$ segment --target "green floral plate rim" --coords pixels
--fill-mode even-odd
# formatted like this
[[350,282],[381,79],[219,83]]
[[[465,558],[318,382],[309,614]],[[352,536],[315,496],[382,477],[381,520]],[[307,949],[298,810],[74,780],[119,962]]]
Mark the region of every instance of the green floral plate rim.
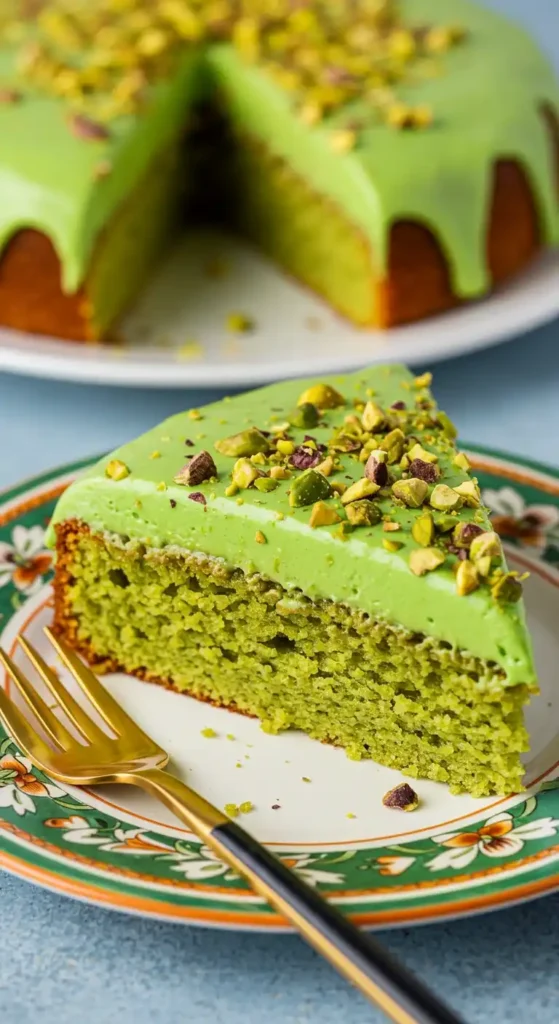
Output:
[[[531,570],[535,588],[528,583],[527,601],[542,683],[541,709],[530,724],[537,750],[527,769],[529,784],[526,792],[492,802],[491,809],[471,807],[466,815],[449,815],[446,788],[441,786],[441,819],[413,832],[414,824],[405,841],[359,840],[336,843],[278,844],[282,858],[360,924],[370,927],[413,924],[479,912],[531,898],[559,888],[559,726],[553,726],[554,672],[559,645],[549,624],[559,611],[559,471],[526,460],[469,445],[484,495],[514,560]],[[52,890],[101,905],[153,917],[221,928],[282,931],[289,926],[205,847],[180,829],[150,827],[144,816],[112,816],[113,803],[99,806],[89,793],[63,789],[35,770],[6,734],[0,731],[0,867]],[[34,618],[26,609],[48,608],[51,553],[44,548],[44,533],[58,495],[76,474],[92,460],[66,466],[23,482],[0,495],[0,629],[4,640]]]

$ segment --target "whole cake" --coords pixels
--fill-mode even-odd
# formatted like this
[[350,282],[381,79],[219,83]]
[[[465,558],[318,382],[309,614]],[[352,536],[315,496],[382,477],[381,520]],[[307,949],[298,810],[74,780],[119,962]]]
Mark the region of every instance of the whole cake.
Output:
[[467,0],[109,0],[5,0],[0,11],[0,324],[80,340],[108,338],[120,314],[130,305],[187,217],[223,219],[356,324],[385,327],[421,318],[483,295],[527,264],[540,249],[559,241],[559,90],[552,71],[534,43],[519,27]]
[[449,783],[453,790],[479,794],[511,792],[522,785],[521,752],[528,748],[522,708],[536,684],[521,598],[521,580],[507,566],[465,454],[456,450],[452,423],[430,397],[428,375],[414,379],[405,368],[392,365],[325,380],[281,383],[176,416],[100,461],[63,494],[50,527],[50,544],[56,544],[55,630],[91,662],[107,670],[120,670],[258,718],[267,732],[298,728],[318,739],[343,746],[352,758],[370,757],[409,774]]

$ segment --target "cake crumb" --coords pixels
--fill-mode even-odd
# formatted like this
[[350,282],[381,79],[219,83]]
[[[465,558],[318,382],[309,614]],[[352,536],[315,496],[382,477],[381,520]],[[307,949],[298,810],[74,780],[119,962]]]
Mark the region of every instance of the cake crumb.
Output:
[[200,359],[204,357],[204,349],[200,342],[196,340],[189,340],[176,349],[176,353],[179,360],[184,361]]
[[213,738],[217,737],[217,733],[212,727],[207,727],[201,730],[201,735],[207,738]]
[[382,799],[384,806],[409,812],[416,810],[419,805],[419,798],[417,794],[408,783],[401,783],[387,792]]
[[278,803],[274,803],[276,804],[271,805],[271,809],[276,810],[281,809],[281,805]]
[[227,317],[227,329],[233,333],[246,333],[254,328],[254,322],[250,317],[243,313],[239,312],[231,312]]

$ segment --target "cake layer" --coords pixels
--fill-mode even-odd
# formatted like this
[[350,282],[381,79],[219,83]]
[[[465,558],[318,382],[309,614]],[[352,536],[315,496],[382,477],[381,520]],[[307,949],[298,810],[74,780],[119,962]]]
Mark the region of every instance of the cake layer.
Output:
[[220,561],[177,551],[147,549],[133,541],[124,546],[71,521],[58,526],[55,629],[94,664],[108,671],[122,670],[240,712],[259,717],[266,732],[276,733],[289,728],[300,728],[314,738],[343,746],[351,758],[369,757],[411,775],[449,784],[454,792],[467,791],[476,796],[517,791],[524,772],[518,755],[529,747],[521,710],[528,696],[527,686],[506,687],[504,676],[487,663],[430,638],[395,627],[332,601],[314,602],[259,575],[228,568]]
[[[465,31],[466,41],[429,61],[393,56],[387,72],[388,92],[405,108],[433,111],[434,123],[430,130],[395,131],[370,96],[377,88],[365,78],[357,96],[324,111],[313,125],[301,118],[301,106],[316,89],[320,101],[325,88],[320,47],[311,50],[311,72],[293,74],[288,59],[248,59],[241,42],[216,42],[224,27],[209,27],[207,42],[185,45],[180,60],[171,61],[170,70],[142,83],[143,104],[111,120],[104,133],[83,124],[81,133],[72,130],[70,113],[82,92],[55,97],[41,87],[40,54],[30,83],[20,71],[22,54],[32,63],[19,38],[0,49],[0,81],[7,96],[11,87],[22,94],[18,102],[0,101],[0,249],[22,228],[38,229],[48,236],[61,260],[64,289],[74,293],[85,280],[95,240],[152,161],[180,133],[189,109],[198,98],[218,92],[232,121],[288,163],[317,193],[333,203],[364,237],[372,254],[374,278],[387,276],[391,225],[398,221],[414,221],[430,228],[448,260],[452,293],[463,299],[483,294],[490,286],[491,272],[486,253],[486,233],[495,165],[501,159],[513,160],[525,169],[534,195],[543,243],[559,241],[559,212],[554,184],[554,155],[549,129],[541,112],[544,104],[557,111],[559,92],[552,72],[534,43],[520,29],[468,0],[402,0],[400,24],[419,35],[423,26],[446,24],[449,17]],[[255,6],[245,0],[237,13],[249,17]],[[97,72],[108,58],[101,51]],[[357,136],[355,145],[347,145],[348,134]],[[316,12],[323,18],[323,4],[315,3]],[[37,33],[34,23],[29,30],[31,43]],[[267,40],[266,21],[259,28]],[[353,4],[345,17],[355,18]],[[319,64],[313,81],[313,60]]]
[[[402,367],[389,365],[320,381],[284,382],[174,417],[97,463],[60,498],[49,539],[54,544],[54,526],[72,520],[88,525],[95,533],[118,535],[121,542],[137,541],[149,548],[173,551],[178,548],[223,560],[224,565],[260,575],[312,600],[327,600],[437,640],[499,666],[499,686],[535,685],[535,673],[521,605],[498,600],[483,576],[463,597],[457,590],[455,571],[462,556],[447,532],[433,534],[436,564],[418,576],[409,566],[421,549],[415,530],[419,517],[430,514],[438,532],[468,522],[490,531],[489,518],[476,497],[476,487],[451,441],[452,428],[431,399],[424,379],[415,379]],[[398,443],[398,462],[390,455],[390,480],[366,507],[378,509],[378,524],[353,527],[347,520],[347,496],[331,491],[324,504],[340,521],[331,525],[311,526],[311,508],[333,483],[340,489],[365,480],[360,453],[389,447],[388,437]],[[455,505],[448,514],[436,510],[433,482],[424,485],[422,502],[412,508],[389,487],[412,476],[414,470],[445,486],[442,496]],[[292,504],[305,465],[310,461],[304,438],[311,437],[310,463],[332,456],[331,477],[316,473],[321,490],[303,505]],[[235,438],[254,427],[266,432],[256,446],[269,449],[247,460],[253,486],[232,487],[232,472],[248,438]],[[206,451],[216,461],[211,480],[188,484],[181,471],[187,457]],[[316,427],[292,426],[293,411],[309,387],[321,409]],[[360,417],[371,400],[384,412],[375,429],[364,431]],[[417,443],[436,465],[431,471],[413,461]],[[481,571],[506,571],[501,553]],[[453,487],[465,487],[468,500],[457,499]],[[253,484],[258,473],[266,476],[261,491]]]

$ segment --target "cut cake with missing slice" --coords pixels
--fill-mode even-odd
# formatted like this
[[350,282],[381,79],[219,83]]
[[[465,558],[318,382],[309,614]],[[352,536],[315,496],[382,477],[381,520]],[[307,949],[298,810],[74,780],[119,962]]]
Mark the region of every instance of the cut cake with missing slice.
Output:
[[96,666],[117,669],[261,719],[264,730],[302,729],[315,738],[342,746],[352,758],[370,757],[410,775],[448,783],[454,792],[507,793],[522,786],[521,753],[529,747],[522,709],[536,683],[518,576],[509,571],[465,455],[456,451],[453,425],[431,398],[429,374],[416,379],[402,366],[386,366],[317,381],[285,382],[175,416],[96,464],[61,496],[51,527],[50,542],[57,545],[55,629]]

